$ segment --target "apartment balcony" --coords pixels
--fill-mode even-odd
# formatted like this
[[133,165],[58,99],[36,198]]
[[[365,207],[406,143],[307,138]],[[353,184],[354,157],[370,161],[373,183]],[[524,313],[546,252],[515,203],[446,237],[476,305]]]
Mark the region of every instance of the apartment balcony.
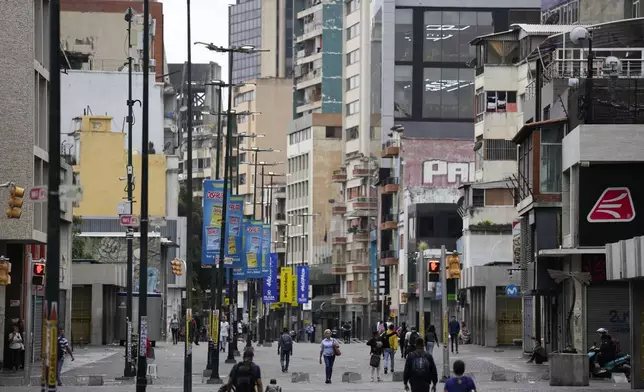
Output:
[[380,225],[380,229],[383,230],[393,230],[397,229],[398,225],[398,223],[397,216],[393,214],[385,214],[387,215],[383,215],[381,224]]
[[318,68],[305,73],[295,79],[296,87],[297,90],[302,90],[308,87],[316,85],[321,84],[322,80],[322,69]]
[[355,288],[354,291],[347,292],[347,303],[357,305],[366,305],[369,303],[368,294],[368,289],[364,290],[360,290],[359,288]]
[[304,50],[298,51],[296,59],[296,65],[299,66],[306,64],[311,63],[322,58],[322,53],[321,48],[318,48],[314,51],[306,51]]
[[322,35],[323,25],[323,21],[315,20],[311,22],[304,24],[302,34],[297,36],[296,35],[295,43],[299,43],[316,37]]
[[347,174],[345,169],[337,169],[332,172],[332,182],[337,183],[342,183],[346,181],[347,179]]
[[321,108],[322,104],[321,98],[319,97],[316,99],[305,100],[296,107],[296,111],[298,114],[308,112],[317,109]]
[[347,209],[346,205],[337,203],[332,206],[332,214],[335,215],[342,215],[346,214],[347,210]]
[[369,217],[377,215],[377,209],[378,205],[377,198],[373,197],[355,197],[357,198],[350,199],[347,204],[347,213],[351,214],[351,216],[362,217]]
[[400,142],[397,140],[390,140],[388,141],[382,145],[382,149],[381,156],[383,158],[391,158],[396,157],[399,155],[400,151]]
[[395,250],[389,250],[385,251],[382,251],[380,257],[381,255],[380,265],[383,266],[387,266],[398,265],[398,252]]
[[371,269],[370,261],[367,256],[362,258],[354,260],[350,260],[347,264],[348,273],[369,273]]
[[331,240],[333,246],[334,245],[346,245],[347,243],[347,237],[345,236],[333,236]]
[[331,301],[332,305],[345,305],[347,302],[347,298],[342,296],[342,294],[340,293],[333,293],[332,296]]
[[272,222],[276,225],[285,225],[286,223],[286,214],[284,213],[279,213],[279,212],[275,214],[274,222]]
[[372,174],[373,168],[371,168],[367,165],[357,165],[353,168],[352,172],[353,176],[358,177],[368,177]]
[[306,16],[322,11],[323,6],[322,4],[322,0],[309,0],[308,4],[306,6],[305,4],[305,9],[297,13],[296,16],[297,19],[301,19],[305,17]]
[[394,194],[398,192],[399,190],[399,179],[396,177],[390,177],[386,179],[385,179],[382,184],[382,193],[385,194]]
[[370,240],[370,235],[368,231],[364,230],[359,230],[352,235],[353,238],[352,238],[354,242],[369,242]]

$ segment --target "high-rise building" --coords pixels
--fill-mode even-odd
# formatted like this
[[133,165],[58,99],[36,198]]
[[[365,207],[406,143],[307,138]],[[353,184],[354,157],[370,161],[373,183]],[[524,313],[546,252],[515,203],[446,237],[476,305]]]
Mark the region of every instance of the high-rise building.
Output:
[[625,19],[642,17],[641,0],[541,0],[541,6],[542,16],[541,21],[545,24],[559,24],[563,25],[576,24],[586,25],[591,24],[603,23]]

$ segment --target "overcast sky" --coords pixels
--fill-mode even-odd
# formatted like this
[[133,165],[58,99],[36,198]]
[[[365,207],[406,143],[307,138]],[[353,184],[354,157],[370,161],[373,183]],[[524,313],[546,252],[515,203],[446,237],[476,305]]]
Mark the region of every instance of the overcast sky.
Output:
[[[191,0],[191,18],[192,42],[211,42],[217,45],[228,46],[228,4],[234,4],[236,0]],[[183,63],[187,57],[187,42],[186,29],[187,25],[186,6],[186,0],[162,0],[164,7],[164,37],[167,63]],[[222,75],[227,75],[228,62],[225,55],[209,51],[202,46],[192,46],[192,63],[206,63],[210,61],[216,61],[222,68]]]

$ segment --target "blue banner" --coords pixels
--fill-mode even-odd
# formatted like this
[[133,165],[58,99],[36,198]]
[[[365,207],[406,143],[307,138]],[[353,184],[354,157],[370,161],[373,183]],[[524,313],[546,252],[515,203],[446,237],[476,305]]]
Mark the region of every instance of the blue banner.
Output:
[[263,279],[263,303],[274,303],[278,302],[279,291],[278,290],[277,277],[278,257],[276,253],[270,253],[268,264],[267,273]]
[[309,293],[309,266],[297,266],[297,275],[296,279],[297,283],[297,290],[296,295],[298,304],[304,304],[308,303],[309,299],[308,297]]
[[241,263],[246,266],[245,276],[247,279],[262,278],[262,262],[261,258],[262,236],[262,222],[258,220],[254,220],[250,221],[246,221],[244,228],[244,237],[243,246],[244,252],[242,256],[246,261]]
[[262,255],[262,277],[265,277],[268,273],[269,264],[269,260],[271,252],[271,224],[262,224],[262,245],[261,249]]
[[202,264],[207,265],[212,265],[219,262],[220,243],[222,239],[221,229],[223,213],[223,188],[224,182],[221,180],[205,180],[203,183],[203,223],[202,246]]
[[226,225],[228,234],[225,258],[225,267],[230,268],[242,268],[241,254],[243,249],[243,203],[244,201],[243,196],[229,195],[227,221]]

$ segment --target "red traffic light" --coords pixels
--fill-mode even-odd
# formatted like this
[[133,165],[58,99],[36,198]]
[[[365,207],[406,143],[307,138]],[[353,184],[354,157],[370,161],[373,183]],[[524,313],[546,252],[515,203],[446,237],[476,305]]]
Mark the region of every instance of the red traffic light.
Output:
[[428,269],[430,273],[439,273],[440,271],[440,265],[439,261],[429,261],[428,267],[429,267]]
[[45,264],[43,263],[34,263],[33,268],[33,275],[36,276],[44,276],[45,274]]

